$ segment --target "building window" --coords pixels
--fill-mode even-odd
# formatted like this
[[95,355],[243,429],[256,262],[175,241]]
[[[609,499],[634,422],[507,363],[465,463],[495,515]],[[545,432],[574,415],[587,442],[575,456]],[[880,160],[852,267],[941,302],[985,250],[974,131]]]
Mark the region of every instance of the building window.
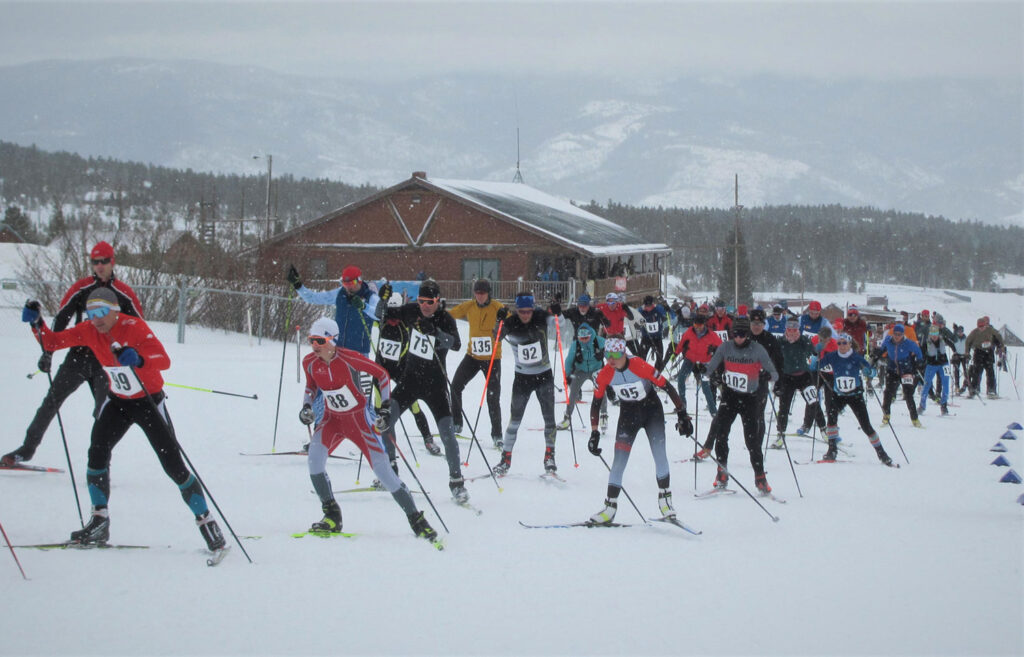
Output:
[[492,281],[500,280],[500,260],[496,259],[464,259],[462,262],[462,277],[463,281],[471,281],[480,278],[486,278]]

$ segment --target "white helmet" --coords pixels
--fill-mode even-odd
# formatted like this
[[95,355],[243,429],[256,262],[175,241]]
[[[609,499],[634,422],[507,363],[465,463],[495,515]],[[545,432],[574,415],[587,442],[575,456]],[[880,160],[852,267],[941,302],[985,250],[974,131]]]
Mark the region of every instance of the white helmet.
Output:
[[387,299],[387,308],[398,308],[402,306],[403,302],[401,294],[394,293]]
[[332,343],[337,344],[337,337],[340,332],[337,323],[332,319],[325,317],[321,317],[314,322],[310,328],[309,333],[310,336],[316,336],[329,338]]

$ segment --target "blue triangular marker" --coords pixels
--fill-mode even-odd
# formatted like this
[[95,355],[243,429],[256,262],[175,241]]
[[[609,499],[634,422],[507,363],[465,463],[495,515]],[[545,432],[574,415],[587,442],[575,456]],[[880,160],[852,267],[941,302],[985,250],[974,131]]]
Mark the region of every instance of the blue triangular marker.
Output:
[[1000,480],[1001,483],[1008,483],[1021,484],[1022,480],[1020,476],[1011,468]]
[[989,451],[996,452],[1007,452],[1008,450],[1001,442],[997,442]]
[[1000,455],[991,463],[991,465],[1002,466],[1010,466],[1010,463],[1004,456]]
[[1011,431],[1007,431],[999,438],[1006,440],[1014,440],[1018,439],[1016,437]]
[[1020,423],[1018,422],[1014,422],[1007,426],[1009,427],[1006,428],[1013,430],[1020,430],[1024,429]]

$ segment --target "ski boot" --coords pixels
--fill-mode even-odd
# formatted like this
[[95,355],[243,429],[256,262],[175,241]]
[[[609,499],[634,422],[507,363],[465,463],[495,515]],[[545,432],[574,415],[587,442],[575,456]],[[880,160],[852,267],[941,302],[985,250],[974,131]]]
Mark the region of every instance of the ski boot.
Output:
[[196,516],[196,522],[202,536],[206,542],[208,549],[212,552],[223,549],[226,545],[226,541],[215,519],[211,516],[209,510],[200,516]]
[[570,419],[567,415],[561,422],[556,425],[556,430],[566,430],[570,428]]
[[768,448],[778,450],[786,448],[785,447],[784,432],[779,432],[775,441],[770,444]]
[[590,522],[596,524],[609,524],[614,520],[617,509],[617,501],[607,498],[603,501],[605,505],[603,509],[590,517]]
[[7,467],[11,467],[23,462],[30,461],[34,454],[36,449],[24,445],[11,452],[0,457],[0,466]]
[[322,520],[313,523],[310,528],[310,532],[339,533],[342,529],[342,514],[339,506],[336,501],[332,499],[322,505],[324,516]]
[[923,428],[923,426],[919,419],[912,419],[911,424],[916,428]]
[[699,462],[704,460],[710,456],[710,450],[707,448],[702,448],[694,455],[693,460]]
[[879,445],[876,449],[876,453],[879,459],[884,465],[888,466],[892,466],[892,461],[885,451],[884,448]]
[[660,489],[658,495],[658,503],[663,518],[675,518],[676,514],[672,502],[672,494],[669,489],[665,488],[666,489]]
[[463,426],[461,423],[457,423],[453,424],[453,431],[456,435],[460,435],[462,434]]
[[882,419],[880,426],[888,426],[890,422],[890,414],[888,413],[884,413]]
[[941,406],[941,415],[944,416],[948,416],[949,412],[948,407],[946,403],[942,403]]
[[435,443],[431,437],[424,437],[424,445],[427,450],[431,455],[436,456],[441,455],[441,448]]
[[998,399],[998,394],[994,391],[988,391],[987,394],[988,399]]
[[545,472],[549,473],[553,473],[557,471],[557,467],[555,462],[554,447],[546,447],[543,462]]
[[727,472],[719,466],[713,485],[713,489],[723,489],[727,488],[729,479]]
[[828,449],[822,460],[829,462],[834,462],[837,457],[837,443],[838,441],[834,439],[830,439]]
[[461,476],[454,476],[450,478],[449,486],[453,499],[459,504],[464,504],[468,502],[469,498],[469,494],[465,486],[465,479]]
[[926,408],[923,402],[918,406],[918,411],[919,415],[924,413]]
[[811,434],[811,427],[807,426],[802,426],[796,430],[796,434],[800,436],[805,436]]
[[70,536],[70,542],[86,545],[106,543],[109,538],[109,511],[105,508],[99,509],[94,507],[92,510],[92,515],[88,523],[81,529],[72,532]]
[[502,450],[503,446],[503,437],[500,435],[496,436],[492,436],[493,445],[495,449]]
[[755,487],[764,495],[769,495],[772,490],[766,479],[766,475],[763,473],[755,475]]
[[431,541],[437,540],[437,533],[429,524],[425,518],[423,511],[418,511],[407,516],[411,527],[415,535]]
[[493,469],[494,474],[497,476],[504,476],[510,470],[511,464],[511,451],[503,451],[500,461]]

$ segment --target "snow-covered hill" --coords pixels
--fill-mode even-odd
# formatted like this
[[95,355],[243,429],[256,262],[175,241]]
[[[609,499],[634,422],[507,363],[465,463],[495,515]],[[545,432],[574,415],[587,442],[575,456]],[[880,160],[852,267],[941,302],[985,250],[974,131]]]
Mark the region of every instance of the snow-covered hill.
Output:
[[655,205],[726,207],[733,205],[733,175],[739,174],[743,205],[839,203],[924,212],[955,219],[1024,222],[1024,157],[1020,149],[1023,114],[1021,84],[951,80],[881,82],[861,81],[830,82],[762,77],[734,80],[677,79],[657,82],[549,75],[527,78],[476,75],[375,82],[284,75],[253,67],[232,67],[208,63],[119,59],[88,62],[43,62],[0,68],[0,137],[19,144],[204,171],[259,173],[263,164],[252,159],[254,150],[273,154],[276,172],[387,186],[421,169],[436,177],[512,181],[517,157],[516,130],[520,128],[522,172],[528,184],[573,200]]
[[[1001,375],[1003,399],[983,402],[953,399],[954,418],[923,415],[924,429],[914,429],[898,403],[892,431],[878,432],[900,470],[881,467],[851,417],[841,417],[842,444],[853,453],[849,463],[792,466],[780,450],[766,453],[768,478],[785,504],[759,498],[778,523],[744,494],[698,502],[691,493],[710,487],[714,465],[677,462],[693,452],[693,442],[671,434],[668,443],[676,505],[683,520],[704,531],[699,538],[662,525],[617,529],[524,529],[518,524],[578,521],[601,508],[607,468],[586,451],[586,431],[559,432],[557,455],[565,485],[542,481],[542,419],[535,401],[528,407],[508,478],[471,482],[472,502],[484,512],[478,517],[448,501],[444,460],[429,456],[416,434],[399,444],[450,530],[443,553],[414,537],[390,496],[376,493],[339,494],[350,539],[293,539],[289,535],[321,517],[301,456],[243,456],[239,453],[296,449],[307,435],[297,418],[303,387],[296,381],[294,344],[286,349],[278,437],[273,437],[282,345],[251,345],[245,337],[190,328],[187,344],[177,344],[173,325],[154,325],[172,359],[167,382],[259,396],[257,401],[168,387],[169,409],[182,444],[219,503],[255,562],[250,566],[237,546],[217,570],[205,567],[201,537],[140,431],[132,429],[115,451],[112,467],[112,542],[152,546],[147,551],[16,551],[31,580],[23,582],[7,550],[0,554],[0,579],[7,604],[0,618],[2,655],[106,654],[595,655],[603,654],[786,655],[1018,655],[1023,652],[1024,506],[1015,503],[1024,486],[997,482],[1008,469],[989,465],[996,455],[989,451],[1011,422],[1024,420],[1007,375]],[[0,472],[0,521],[15,544],[61,541],[79,522],[67,475]],[[36,369],[37,348],[14,308],[0,309],[0,355],[7,367],[0,386],[7,426],[0,452],[16,447],[48,383],[44,376],[24,377]],[[886,288],[895,307],[940,309],[951,321],[969,323],[976,315],[1020,316],[1022,297],[984,294],[957,308],[938,291]],[[623,498],[618,519],[636,524],[657,510],[652,458],[642,436],[633,450],[624,483],[640,514]],[[86,501],[85,458],[91,424],[89,394],[79,390],[63,407],[62,416],[80,496]],[[336,490],[367,484],[373,475],[354,461],[332,460],[328,468]],[[66,468],[59,429],[54,422],[32,463]],[[733,427],[731,466],[745,487],[753,484],[740,430]],[[1004,440],[1013,469],[1024,474],[1024,440]],[[465,392],[466,410],[474,418],[484,382],[478,377]],[[797,462],[811,458],[812,441],[792,437],[789,451]],[[510,353],[501,377],[506,410],[514,372]],[[474,450],[464,471],[473,476],[484,471],[482,455]],[[703,440],[710,418],[701,411],[696,429]],[[881,414],[872,400],[868,406],[876,425]],[[402,476],[414,489],[417,483],[403,465]],[[486,447],[486,458],[493,466],[499,454]],[[486,412],[478,432],[489,435]],[[335,454],[352,455],[348,442]]]

